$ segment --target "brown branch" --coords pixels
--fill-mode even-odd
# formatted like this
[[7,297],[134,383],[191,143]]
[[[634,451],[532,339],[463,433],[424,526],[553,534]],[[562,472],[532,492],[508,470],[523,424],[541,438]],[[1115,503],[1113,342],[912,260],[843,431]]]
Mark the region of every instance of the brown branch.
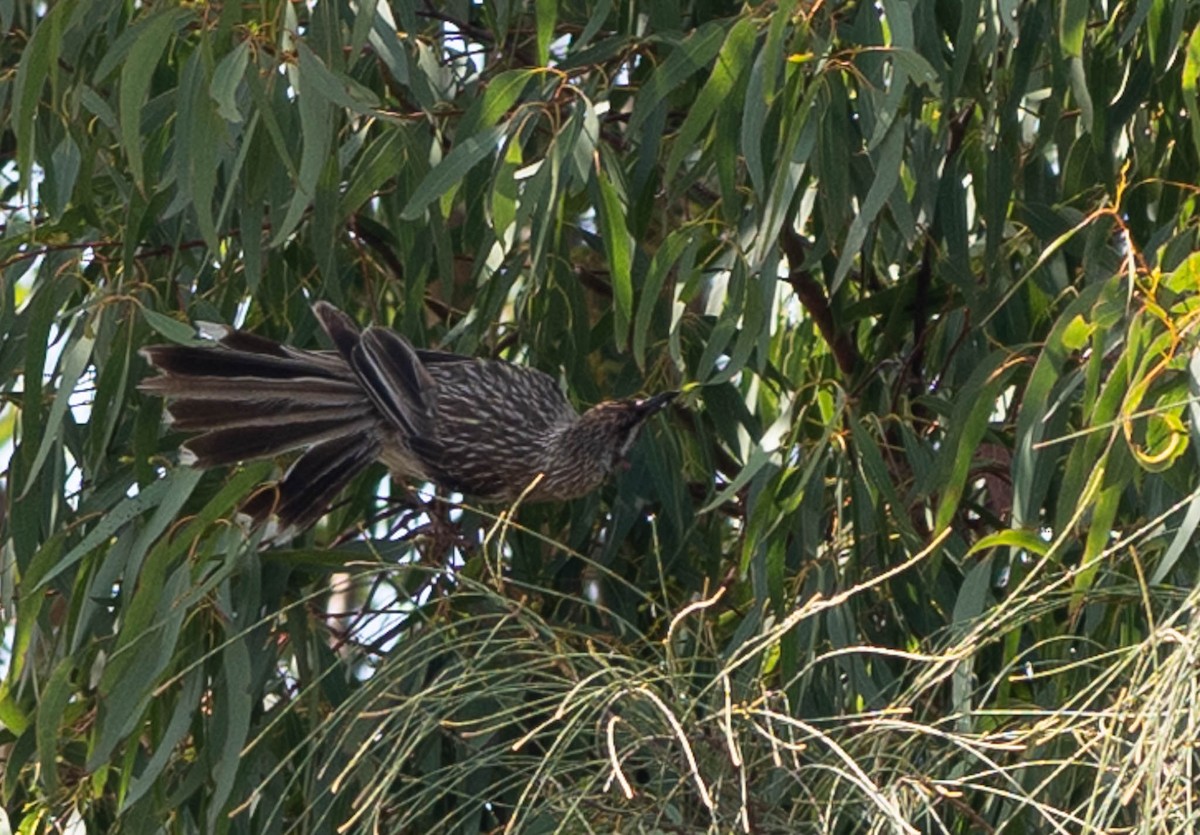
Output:
[[[424,9],[415,10],[416,16],[449,24],[457,28],[463,36],[499,48],[509,49],[512,57],[526,67],[536,67],[540,65],[535,56],[527,49],[517,44],[516,39],[510,39],[512,43],[502,43],[497,40],[495,33],[488,29],[435,9],[432,3],[427,0]],[[520,29],[509,29],[513,35],[520,34]]]
[[839,329],[834,319],[824,288],[803,265],[806,258],[806,243],[793,227],[793,220],[789,217],[785,222],[780,234],[780,245],[789,261],[789,272],[785,280],[791,285],[797,297],[830,347],[838,367],[844,377],[852,379],[862,359],[849,335]]
[[415,16],[444,23],[448,23],[456,28],[465,36],[475,40],[494,44],[496,40],[495,34],[489,29],[484,28],[435,9],[428,1],[425,8],[415,10]]
[[[403,263],[388,242],[379,235],[367,224],[357,223],[357,216],[350,219],[350,228],[353,236],[363,243],[382,263],[398,285],[403,285],[405,278],[405,271]],[[450,322],[455,313],[451,305],[426,292],[423,297],[424,306],[443,322]]]
[[[33,259],[54,252],[91,249],[110,249],[124,246],[124,240],[98,240],[57,244],[48,244],[26,250],[0,262],[0,271],[19,262]],[[172,244],[166,244],[147,249],[139,249],[133,256],[138,259],[157,257],[200,247],[207,246],[207,242],[201,239]],[[226,236],[235,237],[240,234],[240,230],[234,229],[225,233]]]

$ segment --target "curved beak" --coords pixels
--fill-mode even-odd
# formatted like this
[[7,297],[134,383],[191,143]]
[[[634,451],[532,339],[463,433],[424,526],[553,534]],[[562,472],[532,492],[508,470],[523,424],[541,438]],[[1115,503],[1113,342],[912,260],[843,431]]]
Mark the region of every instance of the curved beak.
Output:
[[636,401],[635,406],[636,412],[643,420],[648,418],[664,408],[676,397],[679,395],[680,391],[667,391],[642,400]]

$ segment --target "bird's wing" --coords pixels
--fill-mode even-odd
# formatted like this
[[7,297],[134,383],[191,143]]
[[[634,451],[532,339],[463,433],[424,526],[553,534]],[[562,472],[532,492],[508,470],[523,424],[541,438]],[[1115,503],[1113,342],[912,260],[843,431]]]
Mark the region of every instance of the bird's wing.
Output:
[[450,352],[432,349],[415,348],[415,353],[423,365],[435,365],[468,364],[479,362],[476,358]]
[[400,335],[388,329],[370,326],[364,331],[351,352],[350,364],[376,407],[398,428],[411,438],[436,438],[437,430],[434,410],[436,383],[422,364],[412,346]]
[[313,312],[324,330],[346,363],[352,365],[352,354],[360,339],[359,329],[351,317],[327,302],[319,301],[312,305]]
[[286,538],[292,532],[305,529],[315,523],[325,512],[331,502],[349,483],[352,479],[375,459],[379,452],[378,441],[370,432],[357,432],[331,438],[310,448],[293,463],[282,480],[271,489],[261,490],[243,506],[242,511],[256,523],[263,523],[272,515],[277,517],[282,528],[279,537]]
[[436,439],[436,424],[434,410],[436,383],[424,368],[417,352],[403,337],[389,329],[373,326],[361,332],[352,318],[326,301],[318,301],[313,306],[313,312],[340,355],[352,369],[371,401],[393,426],[399,429],[409,438]]

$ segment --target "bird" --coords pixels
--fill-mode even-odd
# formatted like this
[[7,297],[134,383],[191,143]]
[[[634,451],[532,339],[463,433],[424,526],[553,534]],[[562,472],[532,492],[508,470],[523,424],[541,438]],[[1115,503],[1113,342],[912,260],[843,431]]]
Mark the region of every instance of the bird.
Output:
[[402,482],[431,483],[486,503],[564,501],[584,496],[599,487],[625,460],[647,419],[664,409],[680,392],[668,391],[648,397],[603,401],[578,414],[554,378],[537,369],[505,361],[416,348],[398,332],[375,324],[360,330],[354,319],[328,302],[318,301],[310,308],[333,347],[329,350],[298,349],[247,331],[204,322],[197,328],[214,343],[145,345],[139,352],[159,374],[141,381],[140,391],[166,400],[164,419],[171,429],[194,434],[181,447],[180,463],[210,469],[302,451],[272,490],[259,491],[241,509],[252,525],[274,522],[278,531],[295,534],[315,524],[354,477],[378,459]]

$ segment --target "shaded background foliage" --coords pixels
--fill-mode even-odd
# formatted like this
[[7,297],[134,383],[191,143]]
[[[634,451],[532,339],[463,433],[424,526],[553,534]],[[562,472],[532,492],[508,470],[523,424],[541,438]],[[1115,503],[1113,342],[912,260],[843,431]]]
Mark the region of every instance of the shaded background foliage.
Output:
[[[4,228],[0,243],[0,430],[10,440],[0,572],[5,678],[0,690],[1,799],[13,826],[37,833],[74,821],[94,832],[578,830],[981,831],[989,829],[1181,831],[1196,824],[1198,503],[1192,359],[1200,263],[1195,256],[1200,8],[1185,2],[684,2],[108,3],[0,3]],[[384,472],[365,477],[317,529],[287,546],[267,548],[228,521],[273,465],[202,474],[177,467],[158,403],[137,395],[141,344],[192,340],[192,320],[232,322],[305,347],[320,344],[307,304],[316,297],[393,326],[419,344],[524,362],[560,376],[577,405],[682,385],[686,395],[637,448],[631,469],[594,496],[563,506],[454,509],[455,542],[417,513],[386,517]]]

